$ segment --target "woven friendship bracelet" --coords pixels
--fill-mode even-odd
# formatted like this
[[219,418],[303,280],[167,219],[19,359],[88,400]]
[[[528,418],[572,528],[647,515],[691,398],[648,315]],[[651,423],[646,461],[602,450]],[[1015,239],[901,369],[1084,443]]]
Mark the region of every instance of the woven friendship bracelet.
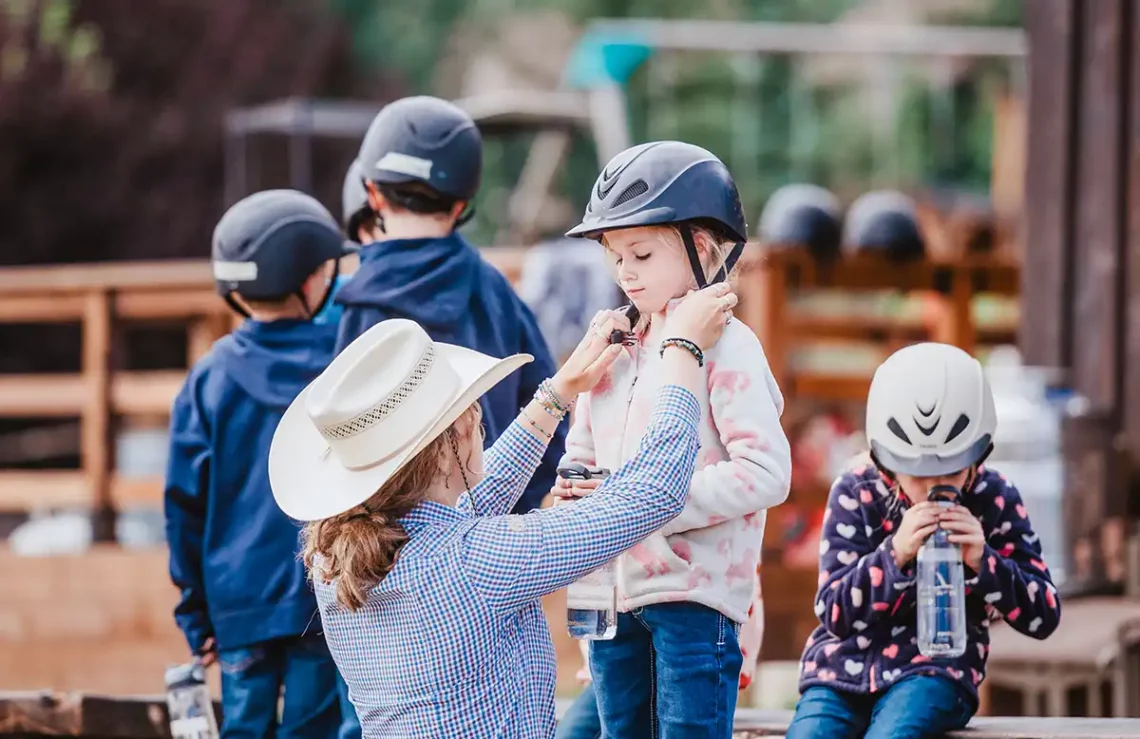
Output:
[[703,367],[704,357],[702,350],[693,342],[682,338],[670,338],[662,341],[659,354],[663,357],[666,348],[673,346],[683,349],[691,354],[698,361],[698,365]]
[[520,410],[520,414],[534,429],[540,436],[548,440],[552,440],[552,434],[545,431],[526,413],[525,407],[518,409]]

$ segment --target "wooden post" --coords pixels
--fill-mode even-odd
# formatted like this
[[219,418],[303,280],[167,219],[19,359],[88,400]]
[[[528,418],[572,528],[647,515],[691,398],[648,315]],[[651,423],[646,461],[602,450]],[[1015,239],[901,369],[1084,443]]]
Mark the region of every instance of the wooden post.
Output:
[[95,541],[113,541],[115,514],[111,491],[113,459],[112,412],[111,402],[112,298],[111,291],[95,288],[86,295],[82,335],[82,372],[86,382],[87,396],[81,419],[81,454],[83,469],[92,495],[93,535]]
[[1024,263],[1021,275],[1022,295],[1020,342],[1027,363],[1051,367],[1068,367],[1071,320],[1068,308],[1071,285],[1071,211],[1073,158],[1071,145],[1077,96],[1073,48],[1076,41],[1077,0],[1035,0],[1024,5],[1025,21],[1030,42],[1029,69],[1028,150],[1026,174]]
[[1140,464],[1140,36],[1140,9],[1134,4],[1131,8],[1131,30],[1128,35],[1129,43],[1127,65],[1129,80],[1128,140],[1124,155],[1127,167],[1126,214],[1127,214],[1125,260],[1126,267],[1125,322],[1122,352],[1124,356],[1123,381],[1123,418],[1124,444],[1134,464]]
[[1082,24],[1079,54],[1082,99],[1078,109],[1076,172],[1077,197],[1073,246],[1075,257],[1073,267],[1074,291],[1072,351],[1071,360],[1073,385],[1099,410],[1119,410],[1121,367],[1120,337],[1122,333],[1121,294],[1123,287],[1122,253],[1124,217],[1122,191],[1124,168],[1123,145],[1124,78],[1122,67],[1124,39],[1125,0],[1104,0],[1081,4]]
[[227,314],[217,313],[195,319],[189,326],[187,340],[187,353],[188,365],[191,367],[209,351],[213,343],[222,337],[232,329],[231,322]]
[[973,317],[972,304],[974,293],[974,269],[968,266],[956,266],[952,273],[951,293],[949,297],[952,343],[968,353],[974,354],[977,343]]
[[786,396],[794,392],[791,384],[792,378],[789,363],[789,349],[787,339],[788,272],[786,255],[774,252],[762,258],[756,268],[756,279],[760,284],[758,298],[763,307],[753,313],[760,319],[754,327],[762,343],[773,375]]

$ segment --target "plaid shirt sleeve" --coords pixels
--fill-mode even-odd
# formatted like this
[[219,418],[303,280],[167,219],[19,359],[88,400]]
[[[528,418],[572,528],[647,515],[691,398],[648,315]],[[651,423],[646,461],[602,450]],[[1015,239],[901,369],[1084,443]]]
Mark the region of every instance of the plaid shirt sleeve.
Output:
[[663,387],[653,417],[636,455],[613,474],[590,496],[562,505],[524,515],[497,516],[480,519],[466,535],[462,550],[463,566],[474,585],[493,608],[509,611],[565,586],[623,552],[680,513],[686,503],[698,448],[699,405],[691,392],[678,386]]
[[473,513],[479,516],[489,516],[506,514],[513,508],[528,485],[544,455],[547,446],[521,427],[516,420],[511,423],[499,438],[484,454],[484,479],[469,492],[469,504]]

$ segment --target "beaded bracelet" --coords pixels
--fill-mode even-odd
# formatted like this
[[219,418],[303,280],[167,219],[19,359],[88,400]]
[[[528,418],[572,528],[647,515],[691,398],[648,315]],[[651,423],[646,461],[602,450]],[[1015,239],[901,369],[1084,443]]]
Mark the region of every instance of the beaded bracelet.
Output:
[[659,354],[663,357],[666,348],[670,346],[675,346],[689,352],[698,362],[699,366],[703,367],[704,357],[702,350],[693,342],[682,338],[670,338],[662,341]]
[[543,393],[541,387],[534,393],[534,399],[543,409],[547,414],[559,421],[560,421],[567,415],[556,404]]
[[539,386],[535,393],[535,399],[542,405],[544,409],[554,417],[560,420],[571,410],[573,403],[566,403],[554,390],[548,380],[544,380]]

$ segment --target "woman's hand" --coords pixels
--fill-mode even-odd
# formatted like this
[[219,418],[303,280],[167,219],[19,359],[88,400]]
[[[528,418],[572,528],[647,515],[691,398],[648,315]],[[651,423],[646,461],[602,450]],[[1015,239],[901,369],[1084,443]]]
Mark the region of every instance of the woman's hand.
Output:
[[196,661],[204,667],[208,667],[214,664],[217,660],[216,640],[212,636],[207,638],[196,654]]
[[939,520],[939,525],[950,533],[947,540],[961,547],[963,563],[976,573],[980,572],[986,541],[981,522],[965,507],[958,504],[953,507],[942,511]]
[[589,494],[598,488],[605,481],[600,479],[574,480],[563,478],[558,478],[550,493],[556,498],[569,499],[573,499],[583,497]]
[[572,402],[580,394],[593,388],[621,353],[623,348],[620,344],[612,346],[609,342],[610,333],[615,329],[630,331],[628,318],[621,311],[600,311],[592,321],[589,330],[578,346],[550,381],[554,389],[565,402]]
[[897,565],[901,568],[913,561],[926,540],[937,528],[941,510],[937,503],[929,501],[922,501],[909,508],[904,514],[892,542],[893,555]]
[[727,282],[721,282],[698,291],[691,292],[682,300],[668,317],[662,339],[675,338],[685,339],[694,343],[704,352],[717,343],[737,301],[737,297]]

